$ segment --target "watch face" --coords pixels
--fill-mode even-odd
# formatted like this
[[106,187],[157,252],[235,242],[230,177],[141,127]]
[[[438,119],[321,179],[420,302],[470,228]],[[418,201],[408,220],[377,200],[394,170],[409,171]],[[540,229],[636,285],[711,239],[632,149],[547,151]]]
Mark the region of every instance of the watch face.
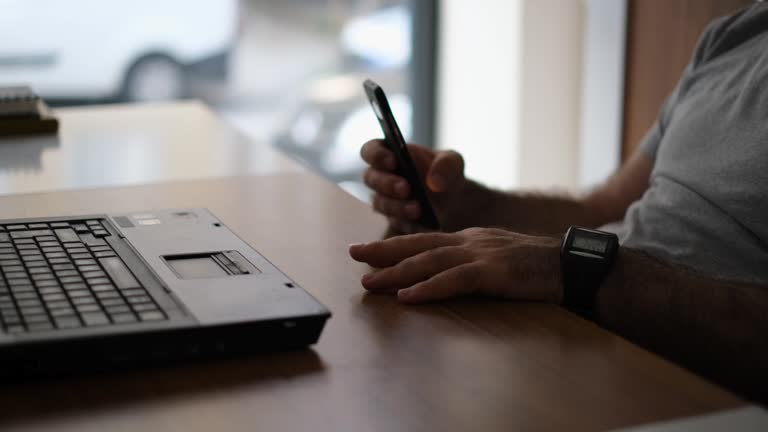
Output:
[[596,253],[600,254],[604,254],[609,243],[603,239],[591,237],[583,235],[578,235],[573,238],[572,243],[572,247]]

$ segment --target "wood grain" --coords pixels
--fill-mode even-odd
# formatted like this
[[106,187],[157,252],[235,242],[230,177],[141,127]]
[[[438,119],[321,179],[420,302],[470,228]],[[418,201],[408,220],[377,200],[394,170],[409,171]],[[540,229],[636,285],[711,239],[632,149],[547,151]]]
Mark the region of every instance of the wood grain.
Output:
[[623,160],[627,159],[637,147],[648,129],[652,126],[663,103],[674,88],[691,57],[701,33],[714,18],[727,14],[754,2],[751,0],[628,0],[628,23],[623,144]]
[[347,244],[374,239],[385,231],[384,221],[364,205],[323,180],[304,174],[214,179],[143,186],[0,197],[1,218],[181,207],[206,206],[334,312],[318,344],[309,350],[203,364],[66,379],[55,381],[0,386],[0,430],[5,431],[305,431],[435,431],[602,430],[724,409],[742,404],[738,398],[599,328],[560,309],[546,305],[468,299],[415,307],[400,306],[391,296],[364,295],[358,280],[367,268],[348,259]]

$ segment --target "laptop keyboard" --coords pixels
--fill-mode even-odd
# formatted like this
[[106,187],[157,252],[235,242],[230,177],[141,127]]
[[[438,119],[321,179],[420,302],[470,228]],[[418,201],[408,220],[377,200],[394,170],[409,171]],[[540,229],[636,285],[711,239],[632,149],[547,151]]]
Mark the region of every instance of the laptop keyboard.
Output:
[[165,314],[106,241],[110,233],[99,220],[78,220],[65,222],[0,225],[0,324],[6,333],[22,333],[166,320]]

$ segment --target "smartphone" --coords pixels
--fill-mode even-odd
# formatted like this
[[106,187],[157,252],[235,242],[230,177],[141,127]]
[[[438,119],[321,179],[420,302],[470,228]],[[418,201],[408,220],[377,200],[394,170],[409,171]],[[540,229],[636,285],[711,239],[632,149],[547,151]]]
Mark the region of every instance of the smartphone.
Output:
[[389,150],[393,152],[397,160],[396,174],[406,179],[410,186],[411,194],[410,198],[415,199],[420,205],[421,213],[418,224],[426,228],[437,230],[440,228],[439,223],[427,195],[424,183],[411,157],[399,127],[396,122],[385,94],[382,88],[372,80],[368,79],[363,84],[364,90],[384,134],[384,141]]

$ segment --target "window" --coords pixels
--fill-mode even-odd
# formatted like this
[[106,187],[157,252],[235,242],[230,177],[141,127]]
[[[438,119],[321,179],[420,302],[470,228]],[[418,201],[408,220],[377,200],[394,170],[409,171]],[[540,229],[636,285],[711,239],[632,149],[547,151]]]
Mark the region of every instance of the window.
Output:
[[358,156],[359,146],[369,138],[381,135],[374,117],[364,99],[361,84],[365,77],[374,79],[386,89],[406,138],[412,133],[410,86],[412,9],[408,0],[136,0],[128,1],[84,0],[0,0],[0,85],[27,83],[54,106],[168,100],[193,97],[202,99],[247,134],[269,142],[336,182],[358,182],[363,165]]

